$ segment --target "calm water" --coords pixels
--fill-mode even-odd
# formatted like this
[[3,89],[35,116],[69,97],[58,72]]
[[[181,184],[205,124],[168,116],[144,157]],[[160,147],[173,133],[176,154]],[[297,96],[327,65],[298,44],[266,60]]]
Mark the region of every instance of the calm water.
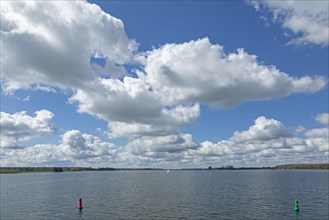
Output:
[[[0,219],[34,219],[93,219],[97,220],[106,219],[263,219],[329,219],[329,171],[199,171],[172,171],[168,174],[164,171],[125,171],[81,172],[52,173],[14,174],[0,175],[1,187],[1,209]],[[295,197],[299,200],[300,211],[297,215],[293,210],[293,205]],[[79,196],[83,198],[84,209],[80,213],[77,209]]]

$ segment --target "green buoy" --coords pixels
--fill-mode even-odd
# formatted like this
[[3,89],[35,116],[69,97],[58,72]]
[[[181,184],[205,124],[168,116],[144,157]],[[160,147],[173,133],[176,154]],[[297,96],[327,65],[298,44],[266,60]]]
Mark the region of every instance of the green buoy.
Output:
[[294,206],[294,211],[297,212],[299,211],[299,208],[298,201],[299,200],[295,199]]

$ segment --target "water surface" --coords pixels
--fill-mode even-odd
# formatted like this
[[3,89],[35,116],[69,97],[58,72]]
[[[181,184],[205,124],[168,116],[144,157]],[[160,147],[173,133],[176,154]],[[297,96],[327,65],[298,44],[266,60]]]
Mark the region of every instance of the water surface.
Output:
[[[252,170],[248,171],[211,170],[177,171],[173,170],[169,173],[162,171],[103,171],[81,172],[47,173],[0,174],[1,192],[1,202],[0,219],[100,219],[238,219],[329,219],[329,171]],[[293,209],[295,199],[299,199],[300,211],[296,214]],[[80,196],[83,200],[84,209],[80,212],[78,208],[78,200]]]

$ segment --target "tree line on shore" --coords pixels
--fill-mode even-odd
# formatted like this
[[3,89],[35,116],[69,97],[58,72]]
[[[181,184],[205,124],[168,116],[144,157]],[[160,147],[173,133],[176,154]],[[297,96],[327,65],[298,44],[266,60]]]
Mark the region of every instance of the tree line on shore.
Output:
[[291,164],[279,165],[274,168],[279,169],[318,169],[316,170],[327,169],[328,171],[329,167],[329,163],[324,163],[322,164]]
[[[17,173],[40,172],[65,172],[88,171],[109,171],[130,170],[165,170],[161,168],[116,168],[104,167],[100,168],[82,167],[0,167],[0,173],[4,174],[9,173]],[[329,163],[323,163],[319,164],[288,164],[280,165],[273,167],[244,167],[236,168],[232,166],[214,167],[203,168],[183,169],[176,169],[179,170],[266,170],[281,170],[286,169],[321,170],[329,170]]]
[[87,171],[109,171],[128,170],[160,170],[162,169],[154,168],[135,168],[137,169],[131,168],[113,168],[107,167],[103,168],[80,167],[0,167],[0,173],[6,174],[7,173],[28,173],[47,172],[68,172]]
[[38,172],[67,172],[82,171],[86,171],[90,168],[71,167],[0,167],[0,173],[19,173]]

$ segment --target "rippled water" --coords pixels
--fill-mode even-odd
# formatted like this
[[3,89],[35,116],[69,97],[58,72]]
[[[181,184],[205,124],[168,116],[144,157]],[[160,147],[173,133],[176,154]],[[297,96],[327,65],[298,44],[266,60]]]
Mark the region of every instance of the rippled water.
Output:
[[[97,220],[106,219],[320,219],[329,219],[329,182],[329,171],[275,171],[271,170],[239,171],[176,171],[172,170],[168,175],[166,171],[116,171],[47,173],[0,175],[1,187],[1,206],[0,219],[93,219]],[[298,199],[300,207],[299,214],[293,211],[294,199]],[[80,212],[78,208],[78,202],[79,196],[83,198],[84,209]]]

